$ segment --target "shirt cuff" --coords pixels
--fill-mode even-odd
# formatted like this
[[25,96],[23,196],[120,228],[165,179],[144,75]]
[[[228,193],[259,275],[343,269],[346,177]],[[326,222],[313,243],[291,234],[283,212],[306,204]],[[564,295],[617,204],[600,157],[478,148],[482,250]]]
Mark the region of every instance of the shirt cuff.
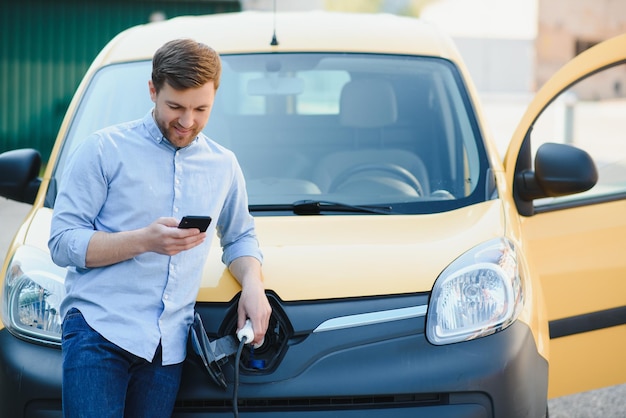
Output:
[[258,259],[261,264],[263,261],[263,256],[258,245],[257,239],[252,240],[244,243],[243,242],[239,242],[235,245],[223,249],[222,261],[227,267],[237,258],[245,256],[250,256]]
[[68,246],[68,258],[70,261],[70,265],[76,266],[78,268],[86,268],[86,255],[88,246],[92,236],[97,232],[93,230],[82,230],[77,230],[73,231]]

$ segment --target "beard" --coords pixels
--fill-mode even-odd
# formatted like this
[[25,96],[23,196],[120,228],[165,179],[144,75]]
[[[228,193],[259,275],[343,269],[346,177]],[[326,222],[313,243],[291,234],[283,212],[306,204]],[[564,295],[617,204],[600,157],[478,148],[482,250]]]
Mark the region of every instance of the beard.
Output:
[[162,134],[170,143],[176,147],[184,147],[190,144],[197,136],[201,130],[196,124],[189,128],[184,128],[180,126],[176,120],[168,122],[160,118],[158,110],[155,107],[154,112],[154,119],[158,127]]

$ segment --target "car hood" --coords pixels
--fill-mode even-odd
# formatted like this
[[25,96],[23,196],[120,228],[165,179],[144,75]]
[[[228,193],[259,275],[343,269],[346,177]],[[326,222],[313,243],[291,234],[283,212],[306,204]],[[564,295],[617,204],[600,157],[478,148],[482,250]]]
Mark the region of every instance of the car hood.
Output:
[[[266,289],[274,292],[284,301],[312,300],[383,295],[430,291],[437,277],[446,266],[469,249],[492,238],[503,236],[505,229],[503,212],[500,200],[494,200],[448,212],[420,215],[271,216],[256,218],[257,233],[264,254],[263,271]],[[237,294],[241,288],[222,263],[219,242],[216,237],[205,266],[198,301],[228,302]],[[47,252],[48,234],[52,210],[40,209],[33,214],[24,243]]]
[[[500,200],[495,200],[452,211],[423,215],[292,216],[256,218],[258,236],[264,255],[263,272],[266,289],[274,292],[284,301],[311,300],[397,294],[430,291],[436,279],[443,269],[464,252],[480,243],[504,235],[504,219]],[[220,261],[219,243],[216,241],[204,271],[204,275],[198,301],[229,301],[239,290],[239,286]]]

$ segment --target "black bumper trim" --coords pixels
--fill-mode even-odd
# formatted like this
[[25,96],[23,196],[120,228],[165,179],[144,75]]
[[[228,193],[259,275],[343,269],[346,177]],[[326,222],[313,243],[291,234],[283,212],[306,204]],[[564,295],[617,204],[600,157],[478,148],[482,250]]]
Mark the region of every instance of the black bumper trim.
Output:
[[550,337],[552,339],[593,331],[626,324],[626,306],[574,316],[556,320],[550,321],[549,325]]
[[[383,408],[409,406],[411,407],[445,405],[449,404],[449,394],[398,394],[396,395],[355,396],[299,398],[277,399],[243,399],[239,401],[239,409],[263,409],[277,411],[283,409],[298,410],[302,409],[309,410],[313,409],[328,410],[347,408],[363,408],[372,407]],[[175,408],[185,409],[222,408],[229,411],[232,407],[232,402],[228,400],[218,400],[203,399],[199,400],[178,400]]]

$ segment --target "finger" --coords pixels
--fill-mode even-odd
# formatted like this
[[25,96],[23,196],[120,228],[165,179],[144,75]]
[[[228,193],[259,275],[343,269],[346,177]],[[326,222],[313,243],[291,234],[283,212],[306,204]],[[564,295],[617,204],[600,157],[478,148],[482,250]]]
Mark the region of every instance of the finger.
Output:
[[257,322],[253,322],[254,340],[254,342],[258,343],[262,343],[265,337],[267,330],[267,326],[265,321],[255,321]]
[[247,319],[247,315],[244,309],[242,309],[240,304],[240,306],[238,310],[237,327],[237,331],[243,328]]
[[178,240],[182,240],[190,243],[199,241],[203,241],[206,237],[206,232],[200,232],[200,230],[196,228],[180,229],[182,228],[171,228],[167,232],[171,237]]
[[161,217],[156,220],[155,223],[170,227],[177,227],[180,221],[175,218],[171,217]]

